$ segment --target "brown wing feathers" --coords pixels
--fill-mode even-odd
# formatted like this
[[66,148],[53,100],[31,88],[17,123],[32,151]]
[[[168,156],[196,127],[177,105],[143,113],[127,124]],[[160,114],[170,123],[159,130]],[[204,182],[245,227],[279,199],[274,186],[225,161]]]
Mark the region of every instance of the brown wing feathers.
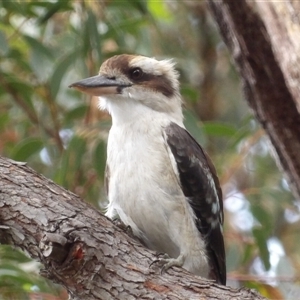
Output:
[[226,277],[225,254],[223,237],[222,233],[223,215],[222,193],[216,171],[210,159],[201,147],[187,131],[183,128],[172,122],[165,130],[167,138],[167,142],[176,161],[181,185],[183,192],[189,201],[189,203],[193,209],[196,217],[195,223],[202,236],[206,240],[207,253],[209,257],[211,268],[211,278],[222,284],[226,284]]

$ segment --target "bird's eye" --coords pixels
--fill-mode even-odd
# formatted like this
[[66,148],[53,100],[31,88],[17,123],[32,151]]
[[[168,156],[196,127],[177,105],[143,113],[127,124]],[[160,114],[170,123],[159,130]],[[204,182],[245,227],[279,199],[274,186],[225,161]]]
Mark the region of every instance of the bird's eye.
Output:
[[139,68],[135,68],[130,71],[130,75],[133,80],[137,80],[142,78],[143,75],[143,71]]

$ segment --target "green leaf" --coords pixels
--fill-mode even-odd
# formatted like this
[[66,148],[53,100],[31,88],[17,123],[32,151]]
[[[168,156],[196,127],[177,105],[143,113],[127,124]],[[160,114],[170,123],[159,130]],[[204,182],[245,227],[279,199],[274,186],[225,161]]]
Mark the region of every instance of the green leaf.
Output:
[[262,226],[267,234],[269,234],[271,229],[272,229],[272,217],[270,213],[261,205],[258,202],[257,204],[252,201],[251,206],[251,211],[253,215]]
[[[126,20],[121,20],[112,27],[109,27],[107,32],[103,35],[103,38],[107,39],[111,38],[115,39],[119,42],[122,40],[125,45],[126,43],[126,35],[129,33],[135,36],[138,36],[138,32],[141,28],[143,25],[147,25],[147,21],[142,17],[138,18],[134,17],[136,18],[124,19]],[[120,36],[120,31],[124,32],[124,36]]]
[[45,2],[43,3],[47,4],[47,9],[45,14],[44,14],[37,20],[38,24],[42,24],[48,21],[51,17],[58,12],[69,11],[67,10],[72,10],[72,6],[70,5],[69,0],[62,0],[64,1],[49,2]]
[[9,46],[8,46],[5,34],[1,29],[0,32],[0,54],[4,56],[8,53],[9,49]]
[[2,260],[3,261],[7,262],[8,261],[17,261],[18,264],[33,261],[22,252],[16,249],[14,249],[9,245],[1,245],[0,248],[0,265]]
[[255,203],[256,202],[251,201],[251,211],[256,220],[260,223],[260,227],[255,227],[253,230],[253,234],[256,241],[256,243],[259,249],[260,255],[266,269],[267,270],[269,270],[270,266],[269,255],[269,251],[267,247],[267,241],[270,237],[274,229],[274,227],[272,221],[272,216],[259,202]]
[[23,37],[28,44],[31,48],[33,50],[38,52],[43,56],[51,59],[54,58],[52,52],[38,40],[32,37],[27,35],[23,35]]
[[65,128],[67,126],[75,120],[78,119],[83,119],[88,109],[88,106],[85,104],[78,106],[71,110],[65,113],[64,118],[64,124]]
[[123,11],[128,10],[131,12],[136,13],[134,12],[139,12],[144,15],[148,14],[147,3],[145,0],[138,0],[132,1],[128,0],[130,1],[126,1],[126,7],[124,7],[123,3],[121,3],[118,1],[110,1],[108,4],[110,9],[113,8],[122,9]]
[[6,127],[10,120],[9,116],[6,112],[2,113],[1,111],[0,116],[0,131],[4,131],[2,130]]
[[170,11],[170,10],[167,9],[166,4],[164,1],[158,1],[148,0],[147,4],[148,8],[148,9],[154,18],[167,22],[173,21],[172,20],[172,15]]
[[53,60],[54,58],[52,52],[48,49],[50,48],[43,45],[43,44],[36,39],[33,38],[29,36],[24,36],[25,41],[28,43],[31,48],[30,58],[29,63],[30,61],[30,65],[36,76],[40,82],[45,82],[48,78],[51,73],[53,66]]
[[247,244],[246,243],[245,248],[242,254],[243,256],[241,260],[243,266],[244,265],[248,265],[251,261],[253,257],[253,253],[255,252],[256,248],[253,244]]
[[101,140],[97,145],[95,148],[94,155],[94,167],[96,170],[100,178],[103,179],[104,177],[106,162],[106,144],[105,142]]
[[65,56],[58,62],[52,75],[50,81],[50,89],[53,99],[55,99],[59,90],[62,79],[70,66],[73,65],[78,55],[78,51],[74,51],[76,52],[70,53]]
[[228,146],[228,148],[233,149],[237,148],[236,147],[242,140],[251,135],[253,135],[253,132],[258,129],[252,127],[251,124],[254,119],[253,115],[250,115],[250,114],[246,116],[239,125],[235,135],[230,139]]
[[31,12],[28,9],[28,4],[20,1],[12,1],[2,0],[0,3],[0,8],[1,6],[4,8],[11,14],[18,14],[26,16],[28,18],[29,16],[33,16]]
[[73,137],[69,144],[67,149],[64,153],[62,157],[61,164],[61,168],[59,169],[55,179],[58,184],[62,185],[67,188],[71,187],[74,183],[75,178],[81,166],[83,157],[86,151],[86,141],[84,138],[77,136],[73,136]]
[[93,12],[92,10],[88,10],[88,17],[86,21],[86,25],[87,35],[88,41],[86,38],[85,41],[85,48],[88,52],[92,50],[89,48],[91,48],[95,50],[98,56],[94,59],[100,61],[102,60],[101,41],[101,36],[99,32],[98,31],[97,23],[97,18]]
[[256,243],[259,249],[260,255],[266,270],[269,270],[271,266],[270,263],[270,256],[267,245],[267,239],[269,238],[264,228],[254,228],[252,231],[254,237],[256,241]]
[[26,103],[28,107],[26,108],[30,109],[36,116],[36,112],[31,98],[34,91],[32,86],[28,84],[24,81],[19,80],[16,76],[13,76],[13,74],[3,74],[5,77],[5,79],[9,85],[9,86],[12,90],[12,94],[14,93],[18,94],[21,99]]
[[180,90],[182,95],[184,99],[190,101],[192,103],[196,103],[200,97],[199,95],[199,91],[197,89],[190,87],[192,86],[186,85],[182,85]]
[[230,140],[228,144],[228,149],[235,149],[240,142],[245,139],[249,136],[253,134],[252,130],[251,130],[247,127],[241,127],[236,133]]
[[31,137],[23,140],[15,146],[12,153],[11,158],[18,161],[27,161],[29,157],[35,154],[41,150],[43,146],[43,142],[42,140],[38,138]]
[[25,72],[26,71],[31,73],[32,71],[28,61],[28,57],[22,52],[20,52],[20,50],[14,47],[11,47],[9,52],[7,56],[7,59],[11,59],[18,65],[20,69]]
[[203,146],[205,147],[206,141],[206,137],[203,133],[203,132],[200,121],[194,113],[188,110],[184,110],[184,123],[186,127],[189,132],[197,141],[199,143]]
[[237,132],[237,131],[234,126],[225,123],[217,122],[204,122],[201,127],[202,127],[202,130],[208,135],[213,136],[226,137],[230,137],[234,136]]

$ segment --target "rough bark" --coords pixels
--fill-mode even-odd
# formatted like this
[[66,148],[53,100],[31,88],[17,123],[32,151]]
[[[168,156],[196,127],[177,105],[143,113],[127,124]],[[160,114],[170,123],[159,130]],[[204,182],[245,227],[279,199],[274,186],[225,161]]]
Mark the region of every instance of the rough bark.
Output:
[[300,117],[298,109],[300,105],[299,46],[299,38],[300,30],[297,9],[299,5],[299,1],[286,1],[278,2],[274,1],[219,0],[207,2],[223,37],[235,62],[242,79],[245,96],[256,117],[268,135],[275,149],[281,165],[288,177],[295,194],[300,195]]
[[161,275],[157,267],[149,267],[150,263],[155,259],[155,255],[130,237],[99,212],[86,203],[74,194],[64,189],[36,172],[24,164],[0,157],[0,242],[18,247],[43,264],[44,268],[41,274],[66,287],[72,299],[180,299],[265,299],[252,290],[245,289],[235,290],[192,275],[182,269],[174,268]]

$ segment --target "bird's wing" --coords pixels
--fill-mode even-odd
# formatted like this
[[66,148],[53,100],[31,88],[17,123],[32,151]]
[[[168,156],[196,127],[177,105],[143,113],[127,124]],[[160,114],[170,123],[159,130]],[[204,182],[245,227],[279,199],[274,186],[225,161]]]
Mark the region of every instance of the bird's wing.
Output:
[[225,255],[224,242],[222,233],[223,215],[223,210],[222,193],[216,171],[210,159],[201,147],[185,129],[174,123],[170,123],[164,130],[166,142],[172,153],[175,160],[177,169],[175,172],[179,175],[179,179],[182,190],[193,210],[196,218],[195,221],[196,225],[206,242],[207,253],[209,257],[211,269],[211,278],[222,284],[226,284],[226,274]]

